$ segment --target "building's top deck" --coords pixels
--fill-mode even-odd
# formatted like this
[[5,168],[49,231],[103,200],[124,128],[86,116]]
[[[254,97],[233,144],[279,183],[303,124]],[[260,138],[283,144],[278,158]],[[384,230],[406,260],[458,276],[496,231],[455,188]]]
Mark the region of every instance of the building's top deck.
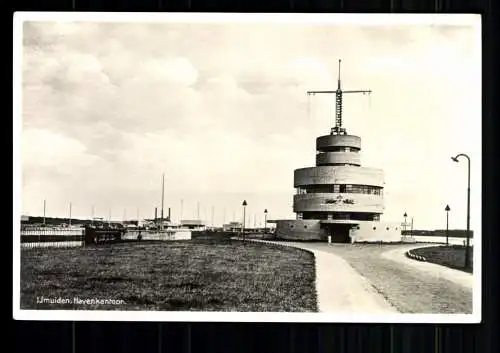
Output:
[[335,151],[339,148],[343,148],[348,147],[353,149],[360,150],[361,148],[361,139],[359,136],[349,135],[335,135],[329,134],[331,135],[327,135],[321,136],[316,139],[316,148],[318,151],[325,152]]

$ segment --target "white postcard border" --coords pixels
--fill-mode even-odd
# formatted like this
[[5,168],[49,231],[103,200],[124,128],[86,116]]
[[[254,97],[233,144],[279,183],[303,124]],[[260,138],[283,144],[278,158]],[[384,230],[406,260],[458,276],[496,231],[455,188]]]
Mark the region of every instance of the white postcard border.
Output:
[[[21,82],[23,22],[31,21],[140,22],[170,22],[219,23],[224,22],[280,24],[284,23],[305,24],[317,24],[354,25],[358,26],[439,24],[456,25],[470,25],[478,27],[477,36],[481,36],[481,16],[469,14],[278,14],[206,13],[114,13],[92,12],[16,12],[14,16],[13,59],[13,317],[17,320],[84,321],[153,321],[176,322],[305,322],[332,323],[480,323],[482,306],[482,233],[480,220],[477,224],[474,236],[475,240],[474,273],[473,314],[395,314],[371,315],[320,313],[286,313],[202,312],[184,312],[180,311],[168,312],[155,311],[39,310],[20,310],[20,259],[21,255],[19,221],[21,213],[21,183],[22,177],[20,141],[22,126],[21,112],[22,92]],[[481,162],[477,161],[473,170],[475,175],[481,180]],[[481,38],[478,38],[478,52],[481,53]]]

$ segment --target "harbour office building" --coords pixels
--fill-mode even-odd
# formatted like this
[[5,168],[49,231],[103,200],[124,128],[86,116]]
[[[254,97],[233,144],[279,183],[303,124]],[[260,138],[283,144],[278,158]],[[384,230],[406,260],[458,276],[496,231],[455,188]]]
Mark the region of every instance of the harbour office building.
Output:
[[[297,192],[293,197],[293,210],[296,215],[295,220],[276,220],[276,237],[280,239],[310,241],[315,240],[347,243],[354,242],[401,242],[401,229],[398,223],[381,222],[380,218],[384,211],[384,173],[381,169],[362,167],[360,158],[361,140],[359,136],[347,134],[341,119],[343,93],[357,93],[366,91],[342,91],[340,85],[340,74],[337,91],[332,91],[337,94],[336,125],[329,135],[319,136],[316,140],[316,166],[294,170],[294,186]],[[312,91],[312,93],[333,93],[330,91]]]

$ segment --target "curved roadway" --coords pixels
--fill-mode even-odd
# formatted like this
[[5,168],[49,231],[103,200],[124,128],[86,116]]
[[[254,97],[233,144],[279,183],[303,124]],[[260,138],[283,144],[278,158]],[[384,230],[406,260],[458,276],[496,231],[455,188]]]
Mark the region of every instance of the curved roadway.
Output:
[[[390,306],[399,313],[409,313],[430,314],[434,313],[447,314],[472,314],[472,275],[455,270],[448,269],[438,265],[423,263],[407,258],[404,254],[407,250],[418,247],[427,246],[421,244],[387,245],[341,244],[312,243],[290,243],[288,244],[318,253],[335,255],[330,258],[346,265],[339,265],[335,267],[332,263],[328,264],[329,268],[321,269],[325,259],[317,261],[317,267],[319,271],[317,277],[320,284],[322,273],[328,272],[331,278],[347,278],[355,283],[360,283],[364,281],[369,284],[372,290],[361,291],[359,286],[353,289],[351,296],[357,297],[357,301],[362,302],[368,292],[371,302],[375,303],[373,292],[377,292],[386,304],[379,305],[377,309],[384,309],[391,312]],[[331,295],[330,301],[339,303],[334,287],[334,282],[330,291]],[[324,304],[319,308],[325,312]]]

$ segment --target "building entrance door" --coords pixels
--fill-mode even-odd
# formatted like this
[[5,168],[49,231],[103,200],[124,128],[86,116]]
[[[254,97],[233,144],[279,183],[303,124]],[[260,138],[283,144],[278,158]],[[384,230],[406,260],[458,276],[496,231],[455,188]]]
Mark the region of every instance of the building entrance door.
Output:
[[350,226],[351,225],[345,224],[330,224],[326,225],[326,231],[327,235],[331,237],[331,239],[330,237],[332,243],[350,243],[351,241],[349,234]]

